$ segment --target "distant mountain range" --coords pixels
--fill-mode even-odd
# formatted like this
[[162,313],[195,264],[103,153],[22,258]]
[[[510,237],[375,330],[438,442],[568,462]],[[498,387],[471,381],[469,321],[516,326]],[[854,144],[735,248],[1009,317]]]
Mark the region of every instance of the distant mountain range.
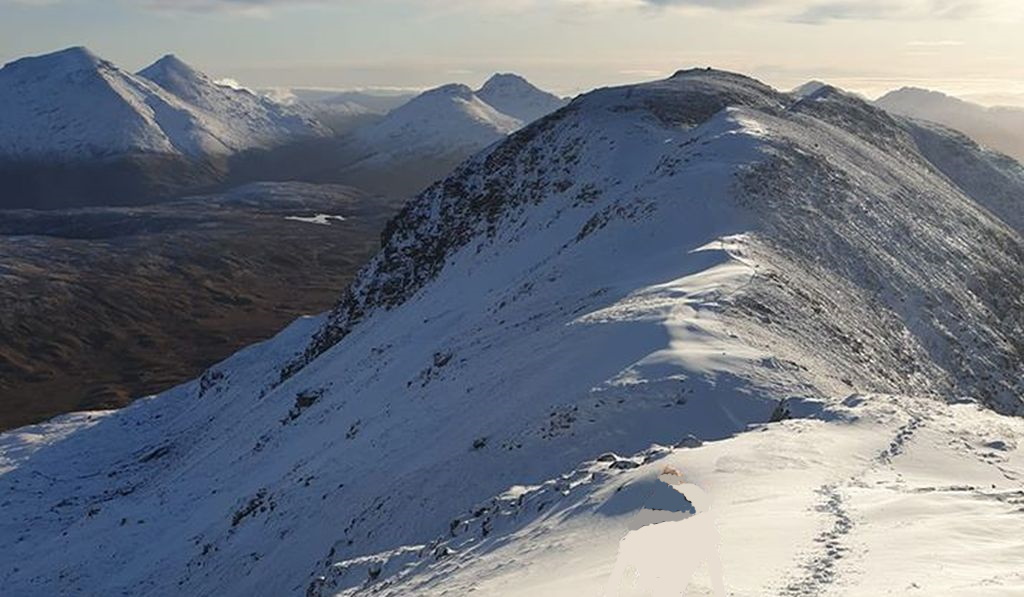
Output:
[[[7,316],[0,319],[0,428],[23,424],[74,409],[120,406],[139,396],[174,386],[246,343],[258,340],[296,315],[329,307],[324,297],[334,293],[373,250],[386,221],[413,194],[446,175],[466,157],[518,129],[539,110],[558,109],[564,102],[513,75],[497,75],[480,90],[516,116],[500,112],[467,87],[452,84],[420,95],[350,92],[272,97],[219,83],[171,54],[132,74],[80,47],[12,62],[0,70],[0,301]],[[349,220],[326,227],[297,226],[283,217],[309,215],[299,208],[330,210],[340,196]],[[294,302],[282,303],[282,289],[319,276]],[[358,184],[359,188],[297,184],[290,181]],[[224,313],[237,307],[246,313],[238,319]],[[277,181],[271,184],[239,185],[252,181]],[[296,265],[293,254],[310,260]]]
[[[0,207],[48,208],[89,205],[140,204],[193,192],[257,180],[293,180],[356,183],[378,193],[406,197],[447,174],[458,162],[534,119],[560,107],[564,102],[515,75],[496,75],[478,91],[452,84],[411,98],[406,94],[375,95],[359,92],[278,96],[282,100],[219,83],[170,54],[133,74],[79,46],[45,55],[20,59],[0,68],[0,185],[6,190]],[[405,168],[396,177],[393,168]]]
[[1024,108],[1006,107],[988,107],[973,103],[935,91],[910,87],[906,87],[891,92],[876,100],[876,104],[895,114],[932,121],[960,131],[987,148],[1001,152],[1024,163]]
[[219,184],[228,177],[231,160],[245,152],[270,150],[288,144],[327,138],[331,132],[308,115],[246,91],[222,86],[170,55],[134,75],[78,46],[50,54],[18,60],[0,68],[0,184],[5,190],[0,206],[48,208],[85,205],[119,205],[144,203]]
[[222,86],[172,56],[166,56],[137,74],[129,73],[80,46],[47,55],[16,60],[0,70],[0,155],[10,158],[40,159],[66,161],[131,154],[151,154],[201,158],[224,156],[254,148],[266,148],[298,138],[326,136],[329,132],[313,120],[249,91]]
[[[365,157],[348,166],[343,172],[355,179],[346,181],[359,186],[368,186],[380,192],[406,194],[423,188],[476,152],[520,129],[531,122],[566,105],[566,101],[539,89],[518,75],[496,74],[477,91],[463,84],[450,84],[426,91],[390,112],[379,122],[356,131],[352,137],[357,151],[365,153]],[[370,180],[379,181],[384,187],[376,187]],[[380,176],[383,171],[392,172],[391,176]]]

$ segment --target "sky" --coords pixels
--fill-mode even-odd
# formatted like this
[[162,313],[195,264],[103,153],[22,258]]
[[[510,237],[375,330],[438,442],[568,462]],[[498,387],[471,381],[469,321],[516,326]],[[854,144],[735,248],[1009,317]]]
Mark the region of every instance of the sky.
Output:
[[125,68],[136,70],[170,52],[217,78],[231,78],[249,87],[424,88],[454,81],[477,85],[494,72],[517,72],[548,89],[568,95],[598,87],[664,77],[681,68],[708,66],[747,73],[783,90],[815,78],[872,97],[904,85],[928,87],[984,103],[1024,105],[1024,3],[1019,0],[0,0],[0,62],[81,44]]

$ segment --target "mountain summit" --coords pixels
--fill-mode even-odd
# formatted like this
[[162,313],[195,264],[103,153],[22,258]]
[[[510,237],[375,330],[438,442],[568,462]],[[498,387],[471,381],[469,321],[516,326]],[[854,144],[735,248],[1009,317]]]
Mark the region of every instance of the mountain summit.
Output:
[[463,84],[450,84],[426,91],[388,113],[382,120],[355,133],[356,152],[366,157],[347,167],[345,176],[378,192],[402,196],[418,192],[451,171],[455,166],[474,153],[506,137],[539,115],[546,114],[563,106],[563,101],[537,89],[520,77],[513,75],[497,75],[478,92]]
[[26,58],[5,65],[0,74],[0,157],[76,161],[102,156],[154,154],[195,158],[229,154],[248,149],[281,143],[295,137],[324,135],[323,128],[250,93],[222,87],[173,56],[167,56],[135,76],[79,46],[42,56]]
[[244,91],[223,87],[174,57],[168,55],[136,76],[78,46],[43,56],[24,58],[0,68],[0,184],[10,191],[0,198],[0,207],[51,207],[60,205],[134,203],[209,185],[224,177],[226,157],[254,149],[269,149],[296,141],[326,136],[329,131],[303,114]]
[[80,46],[42,56],[26,58],[8,64],[0,70],[0,103],[4,108],[0,113],[0,154],[4,157],[60,159],[74,159],[130,153],[197,154],[216,143],[215,139],[204,137],[199,121],[181,101],[148,82],[137,78]]
[[271,147],[294,139],[326,136],[330,133],[325,127],[295,110],[244,89],[237,89],[218,84],[205,74],[193,68],[173,55],[166,55],[145,69],[139,71],[138,76],[146,78],[207,115],[212,128],[217,127],[219,138],[235,151],[260,147]]
[[[210,368],[201,378],[117,412],[76,414],[0,436],[0,489],[6,517],[0,578],[11,594],[91,593],[348,596],[602,594],[620,540],[666,462],[712,494],[730,591],[744,595],[876,594],[913,583],[925,594],[1019,587],[1020,493],[1024,366],[1024,239],[1010,212],[990,208],[1006,197],[1024,197],[1024,184],[1005,177],[977,187],[971,161],[932,160],[915,133],[918,125],[828,88],[801,100],[742,75],[690,69],[663,81],[597,90],[489,146],[414,199],[388,224],[379,250],[328,315],[301,319],[275,337]],[[479,107],[464,88],[446,88],[424,97],[468,119]],[[928,566],[951,533],[960,539],[938,555],[958,566]],[[892,505],[915,524],[894,526]],[[984,566],[962,556],[984,552]]]
[[389,113],[382,121],[362,133],[368,141],[386,151],[403,152],[431,151],[452,152],[467,147],[478,149],[500,139],[520,127],[522,123],[513,117],[499,111],[476,95],[468,86],[460,84],[449,84],[425,92]]
[[167,54],[149,66],[139,71],[137,75],[153,81],[165,89],[184,99],[194,99],[201,96],[197,94],[197,89],[208,83],[213,83],[206,75],[188,65],[173,54]]
[[515,74],[494,74],[476,93],[478,97],[499,111],[518,119],[524,123],[528,123],[551,113],[565,105],[566,101],[531,84],[524,78]]
[[45,55],[22,58],[4,65],[5,70],[10,68],[10,72],[31,73],[39,75],[47,74],[67,74],[78,71],[90,71],[109,64],[84,46],[74,46]]

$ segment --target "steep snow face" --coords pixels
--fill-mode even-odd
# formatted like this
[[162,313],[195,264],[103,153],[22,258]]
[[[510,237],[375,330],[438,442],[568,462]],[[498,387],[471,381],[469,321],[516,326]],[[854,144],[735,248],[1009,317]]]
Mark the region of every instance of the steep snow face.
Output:
[[520,76],[513,74],[494,74],[476,93],[479,98],[502,113],[509,115],[525,123],[531,122],[553,112],[566,104],[565,100],[536,87]]
[[[83,48],[71,48],[48,55],[21,59],[6,65],[0,71],[0,152],[10,157],[38,157],[111,155],[125,153],[198,153],[218,148],[220,142],[207,136],[188,134],[199,123],[182,102],[151,84],[134,77]],[[165,131],[161,123],[174,124]]]
[[1019,233],[1024,234],[1024,211],[1021,204],[1020,188],[1024,188],[1024,165],[1006,155],[980,147],[977,142],[958,132],[930,122],[913,120],[905,123],[914,137],[918,147],[931,163],[980,204]]
[[940,92],[916,88],[903,88],[891,92],[876,100],[876,104],[895,114],[934,122],[963,132],[979,143],[993,150],[999,151],[1024,163],[1024,109],[1008,107],[986,107],[949,96]]
[[323,129],[248,93],[221,87],[174,59],[165,59],[146,71],[167,85],[169,90],[144,77],[130,74],[83,48],[71,48],[57,53],[17,60],[0,70],[0,156],[19,159],[74,160],[130,154],[161,154],[200,157],[229,154],[246,149],[280,143],[295,135],[323,135]]
[[[0,499],[4,504],[0,582],[14,594],[95,593],[273,595],[454,594],[476,587],[485,594],[556,594],[576,578],[590,595],[611,568],[615,545],[662,459],[670,458],[720,502],[728,586],[743,595],[877,594],[877,588],[953,579],[956,587],[1014,586],[1012,553],[1024,524],[1013,506],[1021,490],[1020,422],[995,413],[1020,413],[1024,255],[1022,237],[925,157],[907,125],[851,96],[825,91],[800,101],[738,74],[683,70],[666,81],[595,91],[491,146],[410,203],[388,227],[382,248],[329,315],[299,321],[270,341],[243,351],[190,383],[116,413],[74,415],[0,436]],[[963,554],[940,552],[947,566],[924,576],[911,566],[889,566],[887,554],[920,562],[906,547],[964,530],[956,522],[887,533],[886,503],[905,505],[908,521],[946,505],[970,514],[976,537],[992,536],[993,567],[960,565]],[[934,455],[937,446],[959,458],[974,490],[956,491]],[[689,453],[668,448],[689,435],[719,441]],[[929,416],[936,422],[915,450],[910,439]],[[968,411],[979,420],[955,425]]]
[[167,55],[138,73],[189,104],[207,114],[210,128],[216,128],[220,139],[235,150],[279,144],[296,138],[325,136],[330,133],[321,125],[298,109],[290,109],[267,98],[256,95],[246,89],[238,89],[218,84],[204,74],[192,68],[173,55]]
[[426,92],[391,112],[383,121],[358,133],[359,138],[376,152],[395,155],[434,152],[448,153],[463,150],[468,147],[474,150],[482,148],[504,137],[522,125],[520,121],[497,110],[483,101],[467,85],[451,84]]

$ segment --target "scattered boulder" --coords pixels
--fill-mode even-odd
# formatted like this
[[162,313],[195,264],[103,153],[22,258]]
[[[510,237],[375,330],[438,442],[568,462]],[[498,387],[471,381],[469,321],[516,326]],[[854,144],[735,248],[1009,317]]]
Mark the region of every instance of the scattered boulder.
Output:
[[703,441],[692,434],[688,434],[678,442],[675,444],[675,448],[688,449],[697,448],[703,446]]

